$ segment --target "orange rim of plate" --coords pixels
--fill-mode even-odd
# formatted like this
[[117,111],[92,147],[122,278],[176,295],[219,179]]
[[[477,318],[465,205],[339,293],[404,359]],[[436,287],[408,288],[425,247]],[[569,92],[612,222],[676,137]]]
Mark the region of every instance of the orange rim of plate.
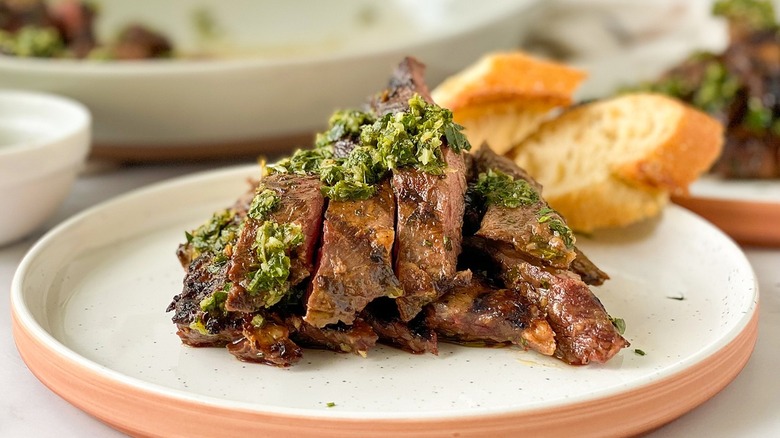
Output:
[[134,436],[196,437],[207,436],[255,437],[264,436],[326,437],[423,436],[477,436],[529,434],[533,436],[621,436],[634,435],[654,429],[675,419],[709,399],[731,382],[743,368],[752,353],[757,338],[758,310],[757,304],[749,321],[733,340],[714,353],[685,369],[661,380],[626,391],[594,400],[538,409],[491,415],[424,419],[385,419],[308,417],[239,409],[139,387],[93,370],[47,345],[47,339],[42,339],[12,310],[14,338],[21,356],[35,376],[53,391],[75,406],[117,429]]
[[701,197],[690,197],[676,196],[672,198],[673,202],[707,219],[740,244],[762,246],[780,247],[780,203],[732,200]]

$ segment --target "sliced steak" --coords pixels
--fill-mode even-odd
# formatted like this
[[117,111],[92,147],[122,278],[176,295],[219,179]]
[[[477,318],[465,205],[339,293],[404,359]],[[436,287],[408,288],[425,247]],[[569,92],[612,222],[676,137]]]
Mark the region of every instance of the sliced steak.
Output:
[[457,287],[426,308],[428,324],[444,339],[457,343],[512,344],[532,349],[545,355],[552,355],[556,349],[555,334],[545,319],[545,313],[514,289],[496,289],[488,286],[475,276],[469,285]]
[[370,302],[379,297],[398,297],[404,292],[393,271],[392,254],[394,241],[395,203],[389,181],[383,181],[378,187],[376,195],[366,200],[330,201],[326,211],[317,270],[313,278],[307,302],[306,322],[319,328],[340,321],[350,325],[359,312]]
[[[324,199],[320,190],[320,180],[315,176],[305,176],[286,174],[274,174],[263,179],[257,191],[269,189],[276,193],[280,200],[278,207],[271,213],[268,219],[281,224],[298,224],[301,228],[304,238],[303,243],[290,251],[290,274],[288,280],[290,286],[295,286],[310,276],[314,269],[313,265],[315,249],[320,236],[324,203]],[[234,248],[231,259],[232,265],[228,273],[232,286],[226,304],[227,309],[232,311],[253,312],[264,306],[265,298],[264,290],[253,294],[246,289],[250,273],[257,269],[259,265],[256,252],[253,248],[257,235],[257,231],[264,221],[247,217],[243,224],[242,231]]]
[[509,208],[502,205],[488,205],[476,235],[492,240],[509,244],[526,257],[560,268],[567,268],[576,256],[572,235],[563,235],[557,225],[565,224],[563,218],[548,206],[541,196],[541,186],[526,173],[507,158],[499,156],[484,145],[474,152],[474,162],[478,173],[484,173],[492,169],[500,171],[516,179],[526,180],[538,195],[538,200],[530,205],[521,205],[516,208]]
[[518,291],[529,302],[536,305],[547,314],[547,320],[555,333],[557,345],[555,356],[570,364],[583,365],[591,362],[604,363],[629,344],[616,329],[602,304],[578,275],[570,271],[547,267],[536,266],[524,260],[513,247],[506,244],[488,242],[477,237],[467,239],[467,251],[474,251],[473,257],[486,256],[493,260],[496,269],[507,287]]
[[400,318],[397,308],[394,303],[381,299],[373,302],[362,312],[362,317],[368,322],[379,337],[380,342],[406,351],[415,354],[431,353],[438,354],[438,340],[436,332],[428,326],[423,314],[420,315],[408,322],[403,322]]
[[577,274],[581,277],[582,281],[589,285],[597,286],[602,284],[610,278],[608,274],[597,267],[580,249],[575,247],[576,255],[570,266],[571,271]]
[[408,101],[416,93],[429,103],[433,102],[429,91],[424,79],[425,65],[412,57],[406,57],[395,69],[389,81],[387,89],[375,96],[370,105],[371,109],[380,117],[386,114],[404,111],[408,109]]
[[207,253],[200,256],[189,265],[188,270],[183,282],[183,291],[174,297],[166,311],[174,311],[173,321],[177,327],[177,334],[185,344],[196,347],[206,347],[223,346],[241,336],[244,319],[242,315],[231,314],[217,310],[209,312],[201,309],[201,302],[217,293],[224,293],[227,277],[228,262],[216,263],[213,254]]
[[273,314],[264,314],[263,323],[258,327],[252,324],[251,319],[244,323],[241,336],[227,345],[228,351],[241,361],[260,363],[280,367],[288,367],[299,361],[302,356],[302,349],[290,339],[290,331],[284,321]]
[[415,317],[426,304],[434,301],[455,285],[469,277],[467,273],[458,274],[456,267],[461,248],[466,186],[465,169],[462,156],[445,147],[442,152],[448,169],[441,175],[434,175],[411,169],[400,169],[393,172],[392,183],[398,207],[396,227],[397,250],[396,273],[404,288],[404,295],[396,300],[402,321],[408,321]]
[[292,338],[299,344],[305,347],[321,348],[343,353],[354,353],[365,357],[368,351],[376,344],[378,337],[369,324],[358,318],[353,321],[351,325],[346,325],[342,323],[325,327],[316,327],[306,322],[300,316],[289,316],[286,320],[288,326],[292,332]]

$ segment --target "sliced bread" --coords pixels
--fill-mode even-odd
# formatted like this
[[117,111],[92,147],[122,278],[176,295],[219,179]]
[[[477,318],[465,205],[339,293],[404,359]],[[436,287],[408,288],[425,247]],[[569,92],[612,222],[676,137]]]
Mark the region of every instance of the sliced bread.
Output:
[[446,80],[433,90],[432,97],[436,103],[453,111],[455,121],[466,128],[464,132],[473,145],[480,145],[485,142],[498,154],[504,154],[534,131],[548,116],[551,110],[571,105],[573,93],[585,76],[583,72],[563,65],[534,58],[520,52],[500,52],[486,55],[473,65]]
[[545,199],[564,216],[573,229],[587,232],[598,228],[622,226],[657,215],[666,204],[670,194],[686,193],[688,185],[711,166],[721,151],[723,128],[715,119],[676,100],[656,94],[637,93],[581,105],[570,109],[554,119],[544,122],[536,132],[515,147],[508,155],[543,185]]

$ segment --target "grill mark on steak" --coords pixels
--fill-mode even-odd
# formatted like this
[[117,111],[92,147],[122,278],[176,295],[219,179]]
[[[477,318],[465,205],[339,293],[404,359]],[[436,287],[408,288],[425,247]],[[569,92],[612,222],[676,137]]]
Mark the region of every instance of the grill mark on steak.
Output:
[[[515,178],[527,181],[539,193],[539,200],[533,204],[510,208],[499,205],[488,205],[476,235],[492,240],[507,243],[528,258],[560,268],[567,268],[576,256],[575,248],[567,246],[561,236],[550,227],[554,220],[563,221],[562,217],[556,212],[549,210],[549,205],[541,198],[542,186],[530,177],[527,173],[505,157],[499,156],[483,144],[473,155],[477,174],[493,169],[499,170]],[[553,219],[540,223],[540,212],[545,209],[544,215]]]
[[408,322],[403,322],[400,318],[397,307],[390,299],[379,299],[369,304],[363,312],[362,317],[373,329],[377,334],[381,343],[415,354],[429,353],[438,355],[438,338],[436,332],[430,329],[422,313]]
[[370,302],[376,298],[385,296],[396,297],[402,294],[401,284],[393,272],[392,255],[394,240],[395,203],[389,181],[384,181],[378,186],[376,195],[366,200],[330,201],[326,211],[317,270],[313,278],[307,302],[305,321],[317,327],[321,327],[341,321],[347,324],[352,323],[358,313]]
[[572,272],[551,267],[540,267],[527,262],[510,246],[504,243],[492,242],[476,237],[472,237],[466,240],[467,249],[474,252],[473,256],[482,255],[487,256],[493,260],[500,275],[507,287],[517,290],[531,303],[535,304],[547,314],[546,318],[555,333],[557,345],[555,353],[556,357],[570,364],[577,365],[584,365],[591,362],[604,363],[625,347],[631,344],[617,332],[602,304],[578,275]]
[[355,319],[351,325],[340,324],[323,327],[316,327],[308,323],[301,316],[293,315],[286,318],[286,322],[292,333],[292,339],[297,343],[305,347],[321,348],[343,353],[353,353],[365,357],[369,349],[374,347],[378,339],[377,335],[369,324],[359,318]]
[[393,172],[392,184],[398,206],[396,228],[397,250],[396,273],[404,289],[404,295],[396,299],[401,319],[406,322],[415,317],[425,305],[435,300],[456,284],[468,280],[470,273],[458,273],[456,267],[461,247],[466,185],[463,158],[445,146],[442,151],[447,167],[443,175],[433,175],[411,169],[401,169]]
[[530,348],[542,354],[550,356],[556,351],[555,334],[545,318],[545,313],[514,289],[496,289],[489,287],[475,276],[468,285],[457,287],[426,308],[428,324],[444,339],[458,343],[514,344],[526,349]]
[[[313,264],[315,249],[320,236],[324,201],[320,188],[319,177],[284,174],[273,174],[263,179],[257,190],[269,189],[274,191],[280,199],[279,205],[267,218],[280,224],[300,224],[304,239],[303,243],[290,251],[290,274],[288,280],[291,286],[295,286],[310,276],[314,269]],[[249,273],[257,268],[258,263],[256,254],[252,247],[257,236],[257,230],[264,222],[247,216],[231,258],[231,267],[228,273],[232,286],[226,302],[226,308],[232,311],[253,312],[262,307],[264,301],[263,293],[251,294],[245,289]]]

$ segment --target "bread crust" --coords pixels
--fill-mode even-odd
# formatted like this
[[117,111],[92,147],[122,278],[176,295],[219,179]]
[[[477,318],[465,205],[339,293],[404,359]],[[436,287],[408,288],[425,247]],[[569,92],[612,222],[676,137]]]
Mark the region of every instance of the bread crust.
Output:
[[723,126],[715,119],[679,101],[656,94],[638,94],[636,98],[647,96],[664,101],[668,104],[680,106],[682,112],[672,135],[641,159],[627,163],[615,169],[616,173],[627,180],[653,187],[666,190],[675,195],[687,194],[689,185],[710,168],[720,154],[723,146]]
[[486,55],[469,68],[449,78],[437,87],[432,94],[437,104],[455,111],[474,106],[504,102],[538,102],[548,108],[571,105],[572,95],[586,75],[583,71],[555,63],[535,58],[519,52],[498,52]]

